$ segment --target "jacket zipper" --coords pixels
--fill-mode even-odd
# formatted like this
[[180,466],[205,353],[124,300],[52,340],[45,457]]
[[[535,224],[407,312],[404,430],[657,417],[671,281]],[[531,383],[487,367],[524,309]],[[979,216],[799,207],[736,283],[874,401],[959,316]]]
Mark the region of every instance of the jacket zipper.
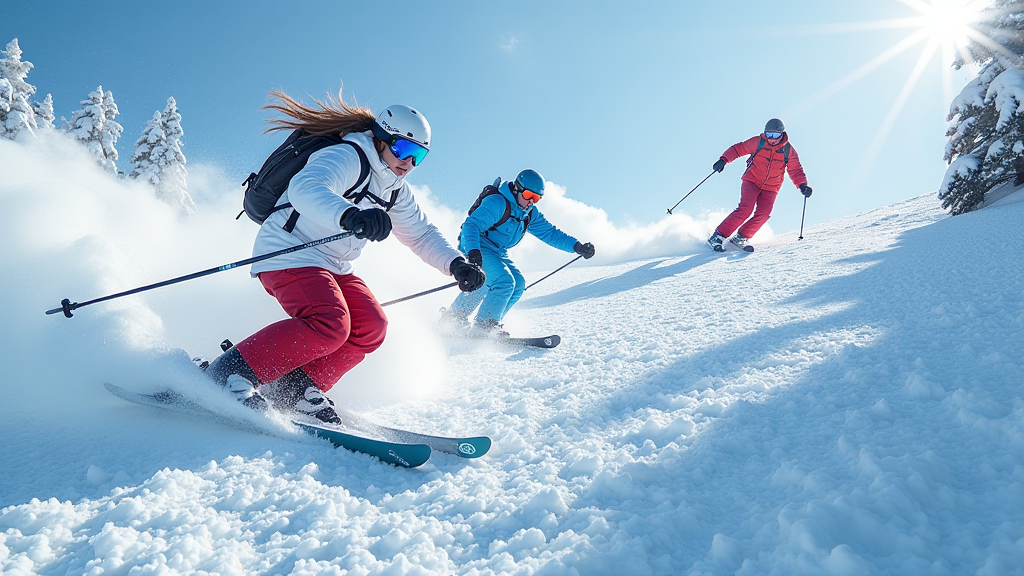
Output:
[[770,176],[770,169],[771,165],[774,155],[774,151],[769,147],[769,160],[767,165],[765,178],[759,188],[763,189],[763,188]]

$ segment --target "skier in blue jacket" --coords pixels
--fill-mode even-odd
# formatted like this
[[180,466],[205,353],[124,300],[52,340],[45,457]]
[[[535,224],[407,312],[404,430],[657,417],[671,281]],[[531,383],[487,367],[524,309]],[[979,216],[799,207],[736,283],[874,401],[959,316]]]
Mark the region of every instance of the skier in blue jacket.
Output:
[[[443,316],[442,323],[448,332],[469,329],[470,337],[507,337],[508,333],[503,331],[500,322],[521,296],[526,287],[525,279],[508,256],[508,249],[517,245],[528,231],[542,241],[565,252],[574,252],[588,259],[595,255],[594,244],[580,242],[549,223],[535,205],[544,194],[544,178],[536,171],[527,169],[520,172],[514,181],[496,180],[493,186],[486,186],[461,227],[460,248],[470,262],[482,267],[486,276],[485,289],[460,294]],[[476,309],[476,320],[470,328],[468,319]]]

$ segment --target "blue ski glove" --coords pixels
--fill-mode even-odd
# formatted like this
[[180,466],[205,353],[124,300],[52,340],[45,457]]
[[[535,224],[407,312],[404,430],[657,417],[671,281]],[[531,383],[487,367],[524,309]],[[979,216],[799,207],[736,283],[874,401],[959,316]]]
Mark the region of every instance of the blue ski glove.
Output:
[[717,162],[714,163],[713,168],[716,172],[720,173],[723,171],[726,164],[725,160],[720,158]]
[[808,184],[804,184],[800,186],[800,192],[807,198],[811,197],[812,192],[812,188],[807,185]]

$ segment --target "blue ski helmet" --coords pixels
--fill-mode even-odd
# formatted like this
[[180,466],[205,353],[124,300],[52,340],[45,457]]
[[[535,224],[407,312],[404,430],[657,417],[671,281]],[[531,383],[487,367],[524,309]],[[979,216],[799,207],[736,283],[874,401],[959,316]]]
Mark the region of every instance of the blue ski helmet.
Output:
[[524,189],[532,191],[541,196],[544,194],[544,177],[537,172],[531,169],[527,169],[520,172],[515,179],[516,189],[517,193]]

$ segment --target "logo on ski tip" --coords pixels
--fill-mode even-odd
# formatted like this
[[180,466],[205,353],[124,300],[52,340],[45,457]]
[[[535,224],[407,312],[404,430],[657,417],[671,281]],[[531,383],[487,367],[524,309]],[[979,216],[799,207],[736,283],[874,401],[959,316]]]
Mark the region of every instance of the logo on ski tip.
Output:
[[458,449],[460,453],[468,455],[472,455],[476,453],[476,447],[471,444],[467,442],[462,442],[458,444]]
[[395,453],[394,450],[389,449],[388,454],[393,458],[400,464],[407,467],[410,467],[410,463]]
[[552,340],[549,336],[547,339],[546,337],[543,341],[546,346],[551,346],[552,344]]

